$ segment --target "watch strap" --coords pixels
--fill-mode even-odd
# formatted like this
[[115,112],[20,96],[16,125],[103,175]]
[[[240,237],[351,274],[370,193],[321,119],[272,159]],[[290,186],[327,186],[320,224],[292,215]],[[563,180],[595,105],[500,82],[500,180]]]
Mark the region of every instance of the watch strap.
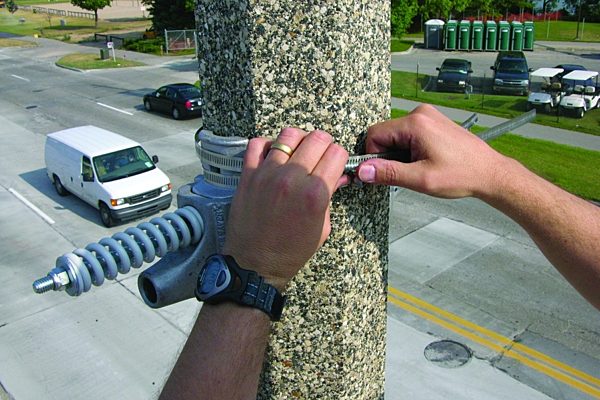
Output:
[[212,255],[207,260],[213,257],[222,257],[226,264],[231,277],[227,283],[227,287],[211,295],[204,293],[199,293],[198,288],[196,291],[196,297],[201,301],[211,304],[218,304],[225,301],[232,301],[242,305],[256,308],[264,312],[274,321],[280,320],[285,303],[286,297],[280,294],[276,288],[266,282],[264,278],[254,271],[245,269],[239,266],[233,257],[228,255]]

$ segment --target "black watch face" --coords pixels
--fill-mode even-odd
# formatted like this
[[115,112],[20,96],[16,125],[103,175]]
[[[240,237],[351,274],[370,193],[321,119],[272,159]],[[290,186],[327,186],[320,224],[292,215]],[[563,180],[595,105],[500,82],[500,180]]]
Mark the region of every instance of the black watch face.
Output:
[[231,281],[231,274],[223,258],[217,255],[208,258],[200,273],[198,281],[197,293],[201,300],[206,300],[223,291],[227,288]]

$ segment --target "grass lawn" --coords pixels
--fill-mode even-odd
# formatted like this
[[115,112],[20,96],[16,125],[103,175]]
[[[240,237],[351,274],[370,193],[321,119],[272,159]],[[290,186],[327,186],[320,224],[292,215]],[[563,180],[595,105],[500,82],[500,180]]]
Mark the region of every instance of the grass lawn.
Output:
[[[122,21],[114,22],[100,20],[96,29],[93,19],[52,16],[20,10],[11,15],[6,9],[0,9],[0,31],[23,36],[32,36],[36,34],[42,37],[74,42],[78,42],[82,40],[91,38],[96,33],[115,31],[120,30],[143,31],[151,26],[151,21],[147,20]],[[66,26],[61,26],[59,20],[66,20]],[[19,21],[22,17],[26,21],[22,23]]]
[[[399,97],[439,105],[457,108],[509,118],[513,118],[527,110],[527,100],[526,96],[490,95],[472,94],[468,99],[463,93],[424,92],[420,90],[426,86],[431,77],[420,74],[417,84],[418,90],[415,90],[416,74],[402,71],[392,71],[391,86],[392,97]],[[584,118],[579,119],[561,115],[557,120],[556,115],[538,113],[535,120],[536,123],[600,136],[600,109],[594,109],[585,114]]]
[[414,40],[407,40],[403,39],[391,38],[390,45],[390,52],[402,52],[407,50],[414,44]]
[[85,70],[92,69],[119,68],[130,67],[145,65],[142,63],[117,57],[115,62],[112,57],[106,60],[101,60],[96,54],[71,54],[63,57],[56,62],[56,65]]
[[[506,134],[491,141],[490,145],[502,154],[518,160],[528,168],[551,182],[572,193],[589,200],[600,201],[600,179],[598,179],[598,166],[600,166],[600,152],[582,149],[555,143],[543,140],[526,138],[511,134]],[[391,109],[391,118],[398,118],[407,114],[405,110]],[[475,133],[481,132],[487,128],[474,126],[471,130]]]
[[[577,36],[577,21],[559,21],[535,22],[535,39],[538,40],[561,41],[573,41]],[[580,24],[580,37],[579,41],[596,42],[600,42],[600,23],[592,23],[586,22],[584,25]]]
[[583,198],[600,202],[600,182],[598,168],[600,164],[600,152],[573,147],[542,140],[525,138],[517,135],[505,135],[491,141],[490,145],[501,153],[518,160],[534,172],[564,189]]

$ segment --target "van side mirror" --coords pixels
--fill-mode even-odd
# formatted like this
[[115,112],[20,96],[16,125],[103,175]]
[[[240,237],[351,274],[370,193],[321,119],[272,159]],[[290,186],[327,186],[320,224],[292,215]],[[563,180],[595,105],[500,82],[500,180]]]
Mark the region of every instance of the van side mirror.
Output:
[[528,70],[529,72],[533,72],[535,70],[533,68],[529,68]]
[[439,71],[440,71],[440,67],[436,67],[436,70]]
[[159,159],[157,155],[153,155],[152,158],[152,160],[155,164],[159,162]]
[[495,70],[495,67],[494,66],[490,66],[491,71],[492,70]]
[[474,70],[470,69],[469,68],[468,73],[473,73],[473,71]]

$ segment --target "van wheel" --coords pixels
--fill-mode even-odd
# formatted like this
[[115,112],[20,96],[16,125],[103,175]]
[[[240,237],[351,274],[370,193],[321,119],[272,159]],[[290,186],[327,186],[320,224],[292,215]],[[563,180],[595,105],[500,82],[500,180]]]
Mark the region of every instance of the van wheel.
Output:
[[111,215],[110,210],[106,204],[102,203],[100,203],[99,211],[102,222],[106,227],[110,227],[114,226],[115,222]]
[[56,191],[59,196],[67,196],[69,193],[65,187],[62,184],[59,177],[57,175],[53,175],[53,184]]
[[181,115],[179,109],[177,107],[173,107],[172,112],[172,116],[175,120],[179,120],[181,117]]
[[144,103],[144,107],[146,111],[152,111],[152,107],[150,102],[148,101],[150,100],[145,100]]

